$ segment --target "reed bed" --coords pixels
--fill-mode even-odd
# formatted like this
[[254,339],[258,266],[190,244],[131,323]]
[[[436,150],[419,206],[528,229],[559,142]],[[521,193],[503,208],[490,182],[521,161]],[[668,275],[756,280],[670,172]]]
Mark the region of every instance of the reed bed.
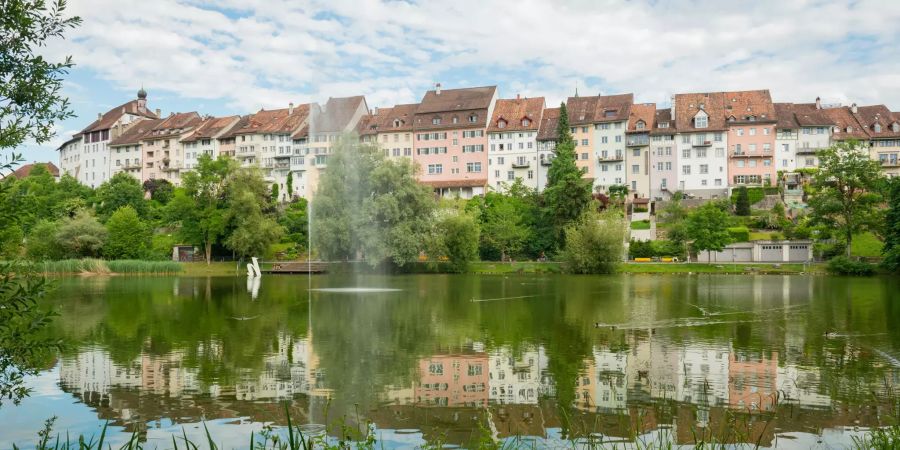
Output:
[[34,266],[35,271],[45,274],[108,274],[112,273],[119,274],[167,274],[178,273],[182,271],[182,266],[179,262],[169,261],[118,260],[84,259],[69,259],[65,260],[37,262]]

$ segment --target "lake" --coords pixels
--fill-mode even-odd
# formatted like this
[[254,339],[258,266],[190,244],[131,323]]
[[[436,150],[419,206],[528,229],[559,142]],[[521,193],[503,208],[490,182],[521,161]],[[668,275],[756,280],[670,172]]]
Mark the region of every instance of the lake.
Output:
[[465,446],[488,433],[505,440],[519,435],[548,446],[586,440],[670,439],[684,445],[700,434],[737,430],[732,439],[780,448],[807,448],[818,443],[843,446],[868,427],[884,424],[896,410],[895,390],[900,377],[900,282],[895,278],[849,278],[793,275],[640,275],[594,276],[529,275],[291,276],[265,275],[255,282],[239,277],[85,277],[60,279],[48,302],[60,313],[52,329],[69,347],[45,372],[29,381],[35,392],[19,406],[0,407],[0,447],[31,446],[45,419],[56,415],[55,431],[96,435],[107,421],[113,445],[135,432],[151,446],[169,447],[172,432],[204,440],[203,422],[225,447],[247,447],[251,432],[285,425],[286,408],[295,424],[326,424],[334,436],[340,423],[354,430],[371,426],[383,448],[409,447],[429,442]]

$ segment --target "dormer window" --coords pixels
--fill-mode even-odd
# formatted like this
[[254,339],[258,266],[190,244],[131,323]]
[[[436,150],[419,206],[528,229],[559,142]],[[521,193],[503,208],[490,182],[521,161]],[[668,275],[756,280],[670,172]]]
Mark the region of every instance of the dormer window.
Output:
[[441,123],[441,119],[439,116],[435,116],[434,118],[433,116],[432,123],[434,125],[438,125]]
[[839,127],[835,126],[833,130],[834,133],[840,133],[841,129]]
[[851,132],[853,131],[853,128],[849,126],[847,127],[846,128],[846,132],[850,133]]
[[497,124],[498,128],[502,129],[505,128],[506,128],[507,123],[504,119],[500,119]]
[[694,128],[708,128],[708,114],[701,110],[695,115],[694,120]]
[[900,132],[900,123],[896,122],[894,122],[891,127],[893,132],[896,133]]
[[472,123],[476,123],[478,119],[478,116],[475,114],[471,114],[468,118],[469,122]]
[[752,122],[756,121],[756,116],[752,115],[751,115],[748,117],[748,121]]
[[667,128],[669,127],[669,123],[667,122],[659,122],[658,124],[658,128]]
[[530,119],[526,118],[523,118],[521,122],[522,126],[525,127],[529,126],[531,123]]
[[617,110],[605,110],[604,113],[604,117],[609,118],[615,117]]
[[882,130],[882,128],[880,124],[876,123],[875,125],[874,123],[874,130],[876,133],[880,133]]
[[645,128],[645,123],[643,120],[639,120],[635,125],[635,129],[638,130],[644,130]]
[[395,119],[393,122],[393,126],[396,128],[401,126],[401,122],[402,123],[400,119]]
[[453,116],[452,118],[452,122],[453,124],[457,124],[459,119],[458,118],[457,116]]

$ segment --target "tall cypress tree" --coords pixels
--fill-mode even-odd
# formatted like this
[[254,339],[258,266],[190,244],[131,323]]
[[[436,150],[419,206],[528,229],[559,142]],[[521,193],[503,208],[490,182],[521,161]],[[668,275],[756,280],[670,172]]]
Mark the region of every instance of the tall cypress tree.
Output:
[[889,188],[889,207],[885,217],[885,223],[886,227],[883,251],[884,259],[883,264],[885,268],[894,272],[900,272],[900,178],[894,178],[890,181]]
[[577,155],[575,149],[575,143],[571,134],[566,105],[561,102],[559,119],[557,129],[557,140],[554,158],[547,175],[547,185],[545,191],[545,201],[547,217],[552,223],[557,239],[557,243],[561,245],[564,227],[579,217],[592,200],[592,181],[583,177],[587,170],[576,165]]

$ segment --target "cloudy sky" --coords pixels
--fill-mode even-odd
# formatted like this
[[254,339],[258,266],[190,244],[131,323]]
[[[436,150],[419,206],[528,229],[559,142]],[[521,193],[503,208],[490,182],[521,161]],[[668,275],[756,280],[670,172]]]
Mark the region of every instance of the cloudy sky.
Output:
[[142,84],[149,93],[149,106],[168,112],[196,110],[209,115],[240,114],[296,103],[327,100],[328,96],[365,95],[370,107],[417,101],[438,80],[446,88],[497,84],[502,97],[545,96],[549,105],[573,94],[577,85],[579,94],[634,92],[637,101],[667,105],[673,92],[769,88],[776,101],[812,102],[817,95],[829,102],[881,103],[900,111],[900,0],[850,1],[759,0],[751,3],[714,0],[553,1],[521,0],[516,2],[487,0],[423,1],[335,0],[288,1],[278,0],[69,0],[70,13],[80,15],[85,21],[64,40],[50,42],[44,52],[51,57],[73,56],[77,66],[68,77],[65,89],[79,117],[58,125],[58,139],[43,148],[29,147],[26,155],[33,160],[56,160],[55,146],[108,109],[132,99]]

